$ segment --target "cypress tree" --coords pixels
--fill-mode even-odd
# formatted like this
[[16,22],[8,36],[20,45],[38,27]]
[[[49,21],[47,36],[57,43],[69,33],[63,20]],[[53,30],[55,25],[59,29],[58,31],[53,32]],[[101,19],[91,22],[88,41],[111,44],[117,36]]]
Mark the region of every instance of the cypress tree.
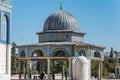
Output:
[[16,53],[16,45],[13,41],[11,51],[11,74],[14,74],[18,73],[18,55]]

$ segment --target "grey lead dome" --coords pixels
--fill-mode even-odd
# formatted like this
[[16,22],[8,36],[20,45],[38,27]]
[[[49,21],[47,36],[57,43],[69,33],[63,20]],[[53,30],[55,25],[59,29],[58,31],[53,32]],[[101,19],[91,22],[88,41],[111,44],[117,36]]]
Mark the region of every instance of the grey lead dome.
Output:
[[75,16],[73,16],[69,13],[62,10],[60,10],[50,15],[46,20],[44,24],[44,31],[53,30],[68,30],[76,32],[80,31],[79,30],[78,24],[75,18],[73,17]]

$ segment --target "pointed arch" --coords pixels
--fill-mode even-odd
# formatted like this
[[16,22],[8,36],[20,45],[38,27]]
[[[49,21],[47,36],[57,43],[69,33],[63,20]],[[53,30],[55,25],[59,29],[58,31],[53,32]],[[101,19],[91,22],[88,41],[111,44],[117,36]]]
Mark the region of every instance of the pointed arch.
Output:
[[101,58],[101,55],[99,51],[95,51],[94,53],[94,57],[98,57]]
[[86,51],[84,49],[80,49],[78,52],[78,56],[83,56],[81,55],[86,56]]
[[1,39],[3,40],[7,40],[7,32],[8,22],[8,18],[6,14],[5,13],[2,17],[2,25],[0,31],[1,29],[0,33],[1,31]]
[[68,51],[66,49],[62,48],[58,48],[53,51],[51,56],[56,57],[68,57],[69,55]]
[[44,57],[45,56],[43,52],[41,51],[43,50],[38,49],[36,50],[34,50],[31,55],[31,57]]

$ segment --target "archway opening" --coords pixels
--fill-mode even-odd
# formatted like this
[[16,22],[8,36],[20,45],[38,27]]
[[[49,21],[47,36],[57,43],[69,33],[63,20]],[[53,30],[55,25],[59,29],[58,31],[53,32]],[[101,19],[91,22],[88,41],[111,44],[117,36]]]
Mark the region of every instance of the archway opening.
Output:
[[79,56],[86,56],[86,53],[84,49],[80,49],[82,50],[79,50],[78,55]]
[[60,50],[56,52],[55,52],[53,56],[54,57],[67,57],[67,53],[61,50]]
[[[40,75],[42,72],[46,72],[44,73],[48,72],[46,71],[47,69],[47,65],[46,67],[47,63],[46,60],[41,59],[41,58],[46,56],[45,55],[42,51],[43,50],[36,49],[38,50],[34,50],[31,55],[31,59],[32,58],[30,62],[30,79],[33,79],[35,76],[39,76],[40,79]],[[43,68],[43,66],[44,66],[44,67]]]
[[[53,55],[53,57],[57,57],[62,58],[60,59],[56,59],[51,61],[52,65],[51,65],[52,79],[54,80],[58,79],[62,80],[64,79],[67,80],[65,78],[69,77],[68,76],[69,64],[68,66],[69,62],[68,64],[68,60],[67,56],[68,58],[68,53],[63,50],[57,50]],[[62,59],[63,57],[67,57],[64,59]]]
[[33,52],[31,56],[32,57],[44,57],[45,56],[41,50],[37,50],[33,51]]
[[94,53],[94,57],[98,57],[101,58],[101,55],[99,51],[95,51]]

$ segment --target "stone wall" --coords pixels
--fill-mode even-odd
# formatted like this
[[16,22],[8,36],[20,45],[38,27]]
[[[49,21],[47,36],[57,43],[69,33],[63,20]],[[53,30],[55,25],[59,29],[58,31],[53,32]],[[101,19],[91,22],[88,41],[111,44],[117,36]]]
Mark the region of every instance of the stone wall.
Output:
[[6,72],[6,45],[2,44],[0,44],[0,74],[5,74]]
[[11,48],[10,45],[2,44],[0,44],[0,80],[10,80],[10,56],[11,56],[10,54],[11,50],[10,52]]

